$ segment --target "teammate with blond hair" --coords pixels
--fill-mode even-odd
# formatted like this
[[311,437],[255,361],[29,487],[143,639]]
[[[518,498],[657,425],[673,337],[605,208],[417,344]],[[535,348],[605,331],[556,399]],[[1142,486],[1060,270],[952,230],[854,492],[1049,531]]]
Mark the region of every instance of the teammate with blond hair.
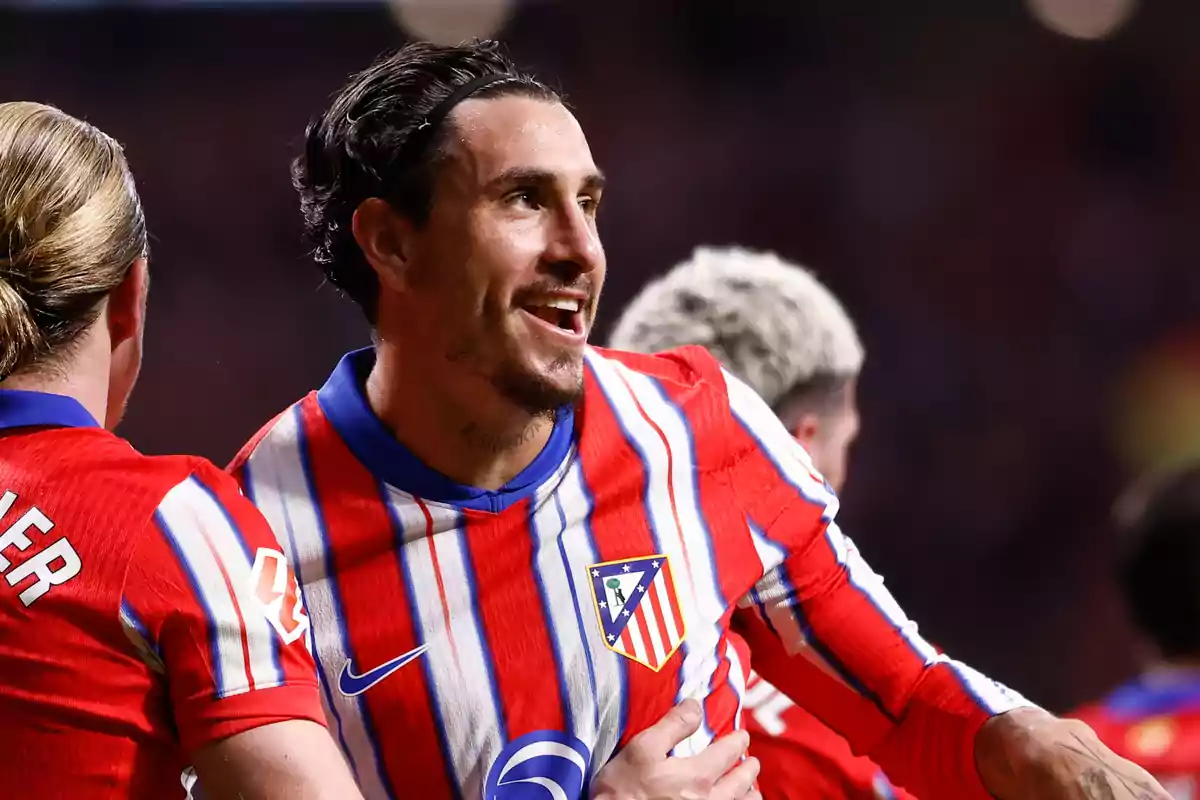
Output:
[[[854,324],[838,298],[810,271],[770,253],[736,247],[698,247],[689,259],[646,286],[626,307],[609,340],[615,349],[652,353],[690,345],[704,346],[731,372],[756,390],[813,457],[814,464],[839,493],[845,481],[848,453],[860,427],[855,398],[857,381],[864,359],[864,349]],[[873,761],[853,755],[846,740],[760,677],[752,674],[746,696],[746,725],[752,736],[751,750],[763,765],[758,784],[766,800],[793,798],[885,798],[902,796]]]
[[834,489],[840,491],[845,479],[847,455],[860,427],[855,399],[857,379],[864,361],[864,350],[854,324],[840,302],[812,273],[771,253],[738,248],[698,247],[689,259],[646,286],[628,305],[615,326],[609,344],[618,351],[655,352],[690,345],[701,345],[760,395],[811,455],[816,465]]
[[98,129],[49,106],[4,102],[0,107],[0,531],[0,753],[0,784],[6,797],[183,798],[198,773],[208,799],[241,798],[248,800],[349,800],[361,796],[324,724],[314,664],[306,647],[309,626],[291,571],[267,524],[227,475],[199,457],[146,457],[109,431],[119,422],[140,368],[148,273],[148,238],[145,216],[120,145]]

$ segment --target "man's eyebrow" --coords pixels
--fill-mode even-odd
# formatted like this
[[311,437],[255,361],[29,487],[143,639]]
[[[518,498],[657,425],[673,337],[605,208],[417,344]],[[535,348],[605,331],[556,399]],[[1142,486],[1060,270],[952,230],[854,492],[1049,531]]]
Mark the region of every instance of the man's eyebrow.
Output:
[[[555,183],[557,179],[557,175],[551,171],[538,168],[516,167],[503,171],[488,182],[488,187],[497,187],[507,185],[518,185],[522,184],[543,186]],[[606,182],[606,178],[603,173],[597,170],[584,178],[582,183],[584,188],[589,191],[599,191],[603,189]]]

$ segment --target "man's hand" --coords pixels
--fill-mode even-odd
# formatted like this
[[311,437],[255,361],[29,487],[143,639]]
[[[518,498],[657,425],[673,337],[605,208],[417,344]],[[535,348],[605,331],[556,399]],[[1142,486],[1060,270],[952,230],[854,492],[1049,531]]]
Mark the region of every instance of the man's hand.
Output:
[[759,771],[759,761],[751,757],[739,762],[748,747],[749,737],[744,731],[735,732],[716,741],[698,755],[684,758],[669,758],[669,751],[697,730],[702,720],[700,705],[694,700],[686,700],[667,713],[660,721],[633,737],[625,748],[600,771],[592,787],[591,800],[761,800],[761,796],[753,787]]
[[1000,800],[1171,800],[1170,796],[1145,770],[1118,756],[1102,744],[1090,728],[1081,721],[1059,719],[1038,709],[1020,709],[990,719],[980,730],[975,743],[976,762],[981,779],[990,793]]

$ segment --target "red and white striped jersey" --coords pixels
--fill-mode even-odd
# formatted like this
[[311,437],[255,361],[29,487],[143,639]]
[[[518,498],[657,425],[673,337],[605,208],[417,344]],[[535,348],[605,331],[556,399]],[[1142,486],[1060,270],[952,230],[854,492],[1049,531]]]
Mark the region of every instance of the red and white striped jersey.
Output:
[[309,624],[297,599],[294,579],[269,528],[228,475],[198,457],[146,457],[98,425],[76,400],[61,395],[0,390],[0,599],[0,782],[6,796],[184,798],[182,774],[194,749],[265,724],[292,718],[324,722],[313,663],[305,644]]
[[[729,626],[735,614],[760,619],[783,656],[762,655],[773,682],[794,696],[847,694],[853,701],[834,709],[833,720],[859,749],[899,758],[926,798],[987,799],[974,767],[973,735],[987,717],[1025,701],[926,645],[832,519],[838,503],[801,449],[761,400],[698,347],[655,356],[588,349],[583,398],[577,409],[561,408],[549,443],[529,467],[498,492],[458,485],[427,467],[392,437],[371,411],[362,390],[375,356],[369,349],[347,355],[321,390],[286,410],[252,440],[232,466],[295,563],[313,621],[317,657],[330,720],[368,798],[522,798],[531,786],[555,786],[568,798],[581,797],[591,777],[634,734],[650,725],[684,697],[702,699],[705,724],[674,753],[689,755],[740,724],[750,652]],[[788,664],[820,665],[792,676]]]

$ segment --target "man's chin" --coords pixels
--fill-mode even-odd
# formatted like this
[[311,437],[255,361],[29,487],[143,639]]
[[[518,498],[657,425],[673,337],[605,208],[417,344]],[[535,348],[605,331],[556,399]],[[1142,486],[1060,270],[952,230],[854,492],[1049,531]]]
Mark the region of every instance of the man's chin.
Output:
[[545,366],[529,367],[523,370],[511,370],[497,383],[498,387],[511,401],[532,413],[551,412],[563,406],[578,403],[583,391],[583,364],[581,356],[577,358],[560,358]]

